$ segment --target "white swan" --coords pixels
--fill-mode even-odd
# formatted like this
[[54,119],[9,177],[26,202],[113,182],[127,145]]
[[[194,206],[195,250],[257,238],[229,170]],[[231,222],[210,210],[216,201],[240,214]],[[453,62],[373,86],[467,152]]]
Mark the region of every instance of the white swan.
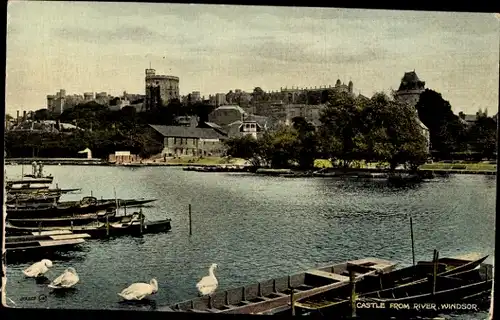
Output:
[[27,277],[39,277],[44,275],[53,265],[51,261],[47,259],[44,259],[40,261],[35,263],[23,271],[24,275]]
[[50,288],[56,289],[69,288],[73,286],[77,283],[79,282],[79,277],[76,271],[73,267],[70,267],[66,269],[64,273],[52,281],[48,286]]
[[155,294],[158,290],[158,284],[155,278],[151,279],[149,284],[145,283],[135,283],[131,285],[118,294],[120,296],[126,300],[141,300],[149,295]]
[[214,270],[218,267],[215,263],[210,266],[209,271],[209,275],[204,277],[198,282],[196,286],[198,290],[200,295],[208,295],[212,294],[216,290],[218,286],[218,282],[214,274]]

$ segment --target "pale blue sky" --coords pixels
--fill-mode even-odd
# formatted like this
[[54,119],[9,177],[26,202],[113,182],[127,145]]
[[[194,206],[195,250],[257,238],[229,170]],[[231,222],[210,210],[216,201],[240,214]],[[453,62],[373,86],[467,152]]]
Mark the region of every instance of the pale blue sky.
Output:
[[499,59],[499,22],[492,13],[445,13],[351,9],[165,4],[74,2],[19,2],[9,3],[8,12],[6,110],[13,115],[16,110],[31,110],[46,106],[46,96],[64,88],[68,94],[105,91],[111,94],[130,93],[144,93],[144,70],[151,63],[158,73],[180,76],[181,95],[200,90],[203,95],[239,88],[250,92],[256,85],[266,90],[278,90],[282,87],[333,85],[338,78],[346,83],[352,79],[356,93],[370,96],[376,91],[396,89],[405,71],[415,70],[427,87],[441,92],[457,112],[475,113],[478,108],[488,108],[493,115],[498,107]]

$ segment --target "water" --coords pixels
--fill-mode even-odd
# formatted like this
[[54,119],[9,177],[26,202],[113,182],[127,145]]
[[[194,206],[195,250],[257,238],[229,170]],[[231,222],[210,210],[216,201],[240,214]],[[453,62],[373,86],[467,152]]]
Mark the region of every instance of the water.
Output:
[[[153,298],[157,307],[196,297],[196,282],[206,274],[211,263],[218,263],[217,274],[221,289],[233,287],[301,271],[320,264],[374,256],[400,262],[403,266],[411,263],[411,243],[408,216],[413,215],[416,260],[431,260],[433,249],[440,250],[440,256],[450,256],[472,252],[494,254],[495,177],[460,175],[438,179],[409,188],[392,188],[380,182],[343,181],[332,179],[285,178],[243,174],[187,172],[178,167],[148,167],[142,168],[63,166],[45,166],[44,171],[53,175],[61,188],[82,187],[82,194],[64,196],[63,200],[77,200],[92,193],[95,197],[114,198],[114,188],[119,198],[157,198],[153,208],[143,209],[150,220],[172,218],[172,231],[166,234],[146,235],[142,238],[124,237],[111,240],[89,240],[80,251],[61,261],[56,261],[49,279],[71,265],[79,272],[81,281],[76,290],[63,296],[53,296],[45,284],[37,284],[31,279],[24,279],[21,270],[27,267],[28,263],[8,265],[7,295],[20,307],[109,309],[118,308],[151,309],[151,305],[138,306],[120,303],[117,293],[133,282],[148,282],[154,276],[159,282],[159,291]],[[21,166],[7,166],[7,177],[21,176]],[[188,236],[188,204],[192,204],[193,236]],[[38,301],[40,295],[48,297],[43,302]]]

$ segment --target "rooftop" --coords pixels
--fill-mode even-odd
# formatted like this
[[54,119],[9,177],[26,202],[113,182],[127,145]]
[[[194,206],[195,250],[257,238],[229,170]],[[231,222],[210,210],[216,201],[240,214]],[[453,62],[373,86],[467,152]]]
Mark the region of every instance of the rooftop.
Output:
[[223,105],[225,106],[221,106],[215,109],[214,111],[219,110],[236,110],[243,114],[246,114],[245,110],[240,107],[241,106],[235,105]]
[[414,70],[410,72],[406,72],[401,80],[401,83],[398,91],[403,90],[419,90],[424,89],[425,85],[425,82],[420,80],[417,75],[415,71],[416,70]]
[[212,139],[222,139],[226,138],[226,137],[213,129],[209,128],[200,128],[180,126],[150,125],[152,128],[165,137],[193,138]]

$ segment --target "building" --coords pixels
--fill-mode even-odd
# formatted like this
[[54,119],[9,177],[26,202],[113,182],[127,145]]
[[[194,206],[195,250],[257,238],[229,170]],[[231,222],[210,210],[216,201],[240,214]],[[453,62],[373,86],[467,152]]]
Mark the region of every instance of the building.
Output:
[[[398,90],[395,94],[395,99],[400,102],[405,103],[411,106],[411,107],[415,107],[418,102],[421,94],[425,91],[425,82],[420,80],[416,73],[414,69],[413,71],[409,72],[405,72]],[[430,133],[428,128],[423,124],[419,118],[417,110],[415,109],[415,115],[418,123],[427,142],[427,151],[430,152]]]
[[224,105],[226,106],[221,106],[212,111],[208,116],[209,121],[218,125],[222,127],[226,126],[236,121],[242,121],[246,113],[240,106],[236,105]]
[[264,127],[255,120],[245,120],[241,121],[236,121],[226,126],[226,130],[229,138],[240,137],[250,135],[256,139],[258,139],[264,131]]
[[145,109],[148,110],[158,107],[162,105],[166,105],[174,99],[179,99],[179,77],[166,75],[156,75],[156,69],[146,69],[145,72],[146,75],[145,80]]
[[190,102],[193,103],[198,103],[202,101],[201,93],[198,91],[194,91],[191,93]]
[[59,89],[61,90],[55,94],[57,95],[47,95],[47,108],[51,113],[59,115],[62,114],[65,108],[66,104],[66,91],[63,89]]
[[197,127],[196,120],[193,120],[191,126],[175,126],[149,125],[156,132],[155,136],[163,143],[162,156],[175,157],[223,156],[225,152],[223,141],[228,137],[210,127],[206,128]]
[[354,94],[354,86],[352,80],[346,85],[339,78],[334,86],[329,85],[302,88],[294,87],[290,89],[286,87],[284,88],[280,88],[280,91],[275,91],[267,93],[270,97],[270,101],[277,102],[281,101],[285,103],[298,104],[307,103],[307,94],[312,92],[316,92],[319,94],[323,94],[326,92],[331,91],[339,93],[344,92],[351,94]]
[[409,72],[405,72],[400,84],[399,88],[395,94],[395,99],[401,102],[405,102],[415,107],[419,100],[420,96],[425,90],[425,82],[420,80],[416,73],[414,69],[413,71]]
[[108,105],[111,97],[105,92],[101,92],[99,93],[95,93],[95,102],[100,104],[103,105]]
[[109,109],[112,111],[116,111],[120,110],[125,107],[130,106],[130,102],[125,96],[123,97],[117,97],[109,101]]
[[94,93],[92,92],[85,92],[84,95],[84,102],[89,102],[94,101]]

